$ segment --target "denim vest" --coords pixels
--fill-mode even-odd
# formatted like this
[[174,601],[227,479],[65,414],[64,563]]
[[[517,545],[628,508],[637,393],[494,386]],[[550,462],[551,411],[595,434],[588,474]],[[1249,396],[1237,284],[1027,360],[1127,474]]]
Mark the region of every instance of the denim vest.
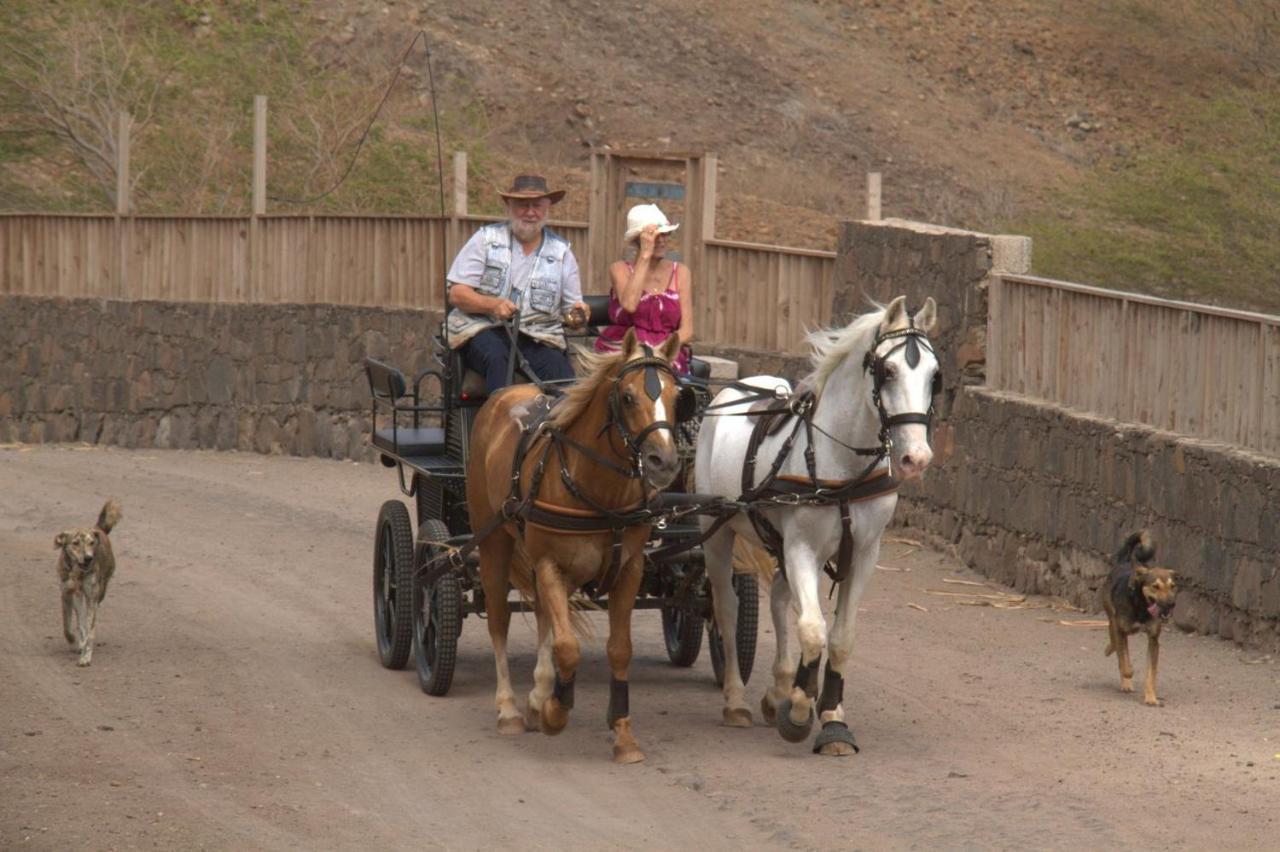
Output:
[[[507,222],[488,224],[481,229],[486,248],[485,270],[476,290],[483,295],[508,299],[516,304],[520,311],[520,332],[561,350],[566,348],[561,311],[563,260],[570,247],[568,242],[548,228],[543,228],[543,241],[523,291],[513,292],[509,277],[514,239]],[[499,325],[487,315],[472,315],[455,308],[448,313],[449,346],[456,349],[485,329]]]

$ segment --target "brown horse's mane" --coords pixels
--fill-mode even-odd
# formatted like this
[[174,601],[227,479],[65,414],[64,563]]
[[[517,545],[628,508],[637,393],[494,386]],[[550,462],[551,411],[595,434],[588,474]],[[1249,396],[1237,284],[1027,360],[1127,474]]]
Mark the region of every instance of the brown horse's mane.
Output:
[[563,430],[569,428],[587,408],[600,385],[611,378],[615,368],[623,362],[625,356],[623,352],[603,354],[581,352],[578,357],[586,371],[586,375],[570,386],[556,403],[547,418],[546,423],[555,428]]

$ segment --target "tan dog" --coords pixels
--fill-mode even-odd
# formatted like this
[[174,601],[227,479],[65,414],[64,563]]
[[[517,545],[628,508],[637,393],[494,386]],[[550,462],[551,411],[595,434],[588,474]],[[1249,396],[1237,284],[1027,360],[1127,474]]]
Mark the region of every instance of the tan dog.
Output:
[[[74,644],[79,652],[78,666],[87,666],[91,663],[97,614],[115,569],[115,561],[108,534],[121,518],[121,508],[115,500],[107,500],[95,527],[67,530],[57,535],[54,543],[60,554],[57,569],[62,592],[62,606],[64,635],[68,643]],[[72,631],[72,611],[75,611],[76,631]]]
[[1147,705],[1158,706],[1156,683],[1159,653],[1159,636],[1174,607],[1176,594],[1173,572],[1166,568],[1148,567],[1147,563],[1154,557],[1155,547],[1146,531],[1132,533],[1124,543],[1102,590],[1102,604],[1107,614],[1110,639],[1105,655],[1117,651],[1122,692],[1132,692],[1133,667],[1129,656],[1128,637],[1140,630],[1148,635],[1148,669],[1143,700]]

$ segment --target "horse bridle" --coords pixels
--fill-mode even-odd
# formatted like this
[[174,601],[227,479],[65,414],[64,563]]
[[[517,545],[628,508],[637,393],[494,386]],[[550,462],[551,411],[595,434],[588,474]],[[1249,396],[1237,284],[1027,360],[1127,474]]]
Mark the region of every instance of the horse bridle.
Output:
[[[931,434],[936,398],[942,389],[941,365],[932,378],[930,390],[930,404],[927,412],[902,412],[890,415],[885,408],[882,397],[882,388],[888,379],[886,365],[889,358],[900,349],[904,349],[904,359],[909,367],[915,368],[920,362],[920,351],[922,347],[938,360],[925,331],[914,326],[914,320],[910,318],[908,327],[878,334],[864,357],[864,369],[872,375],[872,400],[877,410],[881,424],[880,441],[885,445],[889,440],[889,429],[894,426],[913,423],[925,425]],[[881,354],[877,352],[881,344],[892,339],[900,341]]]
[[624,364],[614,379],[614,384],[608,400],[609,418],[602,430],[606,430],[611,426],[616,429],[631,457],[633,467],[631,477],[644,477],[642,444],[652,432],[666,428],[675,437],[675,424],[668,420],[655,420],[635,434],[629,430],[623,417],[621,397],[621,380],[630,373],[640,370],[644,370],[644,390],[649,399],[656,402],[662,394],[662,382],[658,371],[664,372],[671,377],[673,384],[677,382],[675,371],[667,361],[655,355],[650,345],[643,345],[644,356]]

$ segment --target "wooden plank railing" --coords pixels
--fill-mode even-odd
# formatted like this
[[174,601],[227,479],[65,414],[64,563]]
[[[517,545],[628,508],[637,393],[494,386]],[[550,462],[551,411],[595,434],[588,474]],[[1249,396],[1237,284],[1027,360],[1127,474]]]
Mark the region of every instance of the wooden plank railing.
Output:
[[[265,214],[255,217],[0,214],[0,293],[180,301],[321,303],[437,309],[443,305],[443,277],[454,254],[477,227],[500,218],[483,216],[443,217],[306,215]],[[706,239],[700,269],[694,267],[695,334],[699,341],[790,352],[801,351],[804,329],[829,322],[835,253]],[[589,241],[586,223],[553,221],[550,225],[577,246],[580,259]],[[584,282],[584,292],[607,293],[607,281]]]
[[993,280],[989,298],[987,382],[991,387],[1037,397],[1121,420],[1236,445],[1271,455],[1280,455],[1280,317],[1165,299],[1028,276],[1004,276]]
[[704,241],[703,270],[694,269],[695,332],[698,339],[781,352],[797,353],[803,351],[805,330],[831,322],[835,253],[712,239]]

